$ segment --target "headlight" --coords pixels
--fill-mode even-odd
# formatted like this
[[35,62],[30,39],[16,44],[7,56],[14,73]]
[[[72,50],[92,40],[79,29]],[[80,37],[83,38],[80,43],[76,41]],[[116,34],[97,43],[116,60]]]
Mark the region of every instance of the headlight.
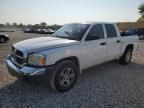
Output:
[[29,65],[40,66],[44,66],[46,62],[46,56],[41,54],[30,54],[28,57],[28,63]]

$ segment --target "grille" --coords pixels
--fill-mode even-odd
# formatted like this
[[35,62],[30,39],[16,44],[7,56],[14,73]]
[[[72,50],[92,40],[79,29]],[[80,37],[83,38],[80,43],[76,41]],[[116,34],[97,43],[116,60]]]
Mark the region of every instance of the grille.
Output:
[[16,63],[16,64],[21,66],[25,64],[24,60],[24,56],[23,52],[22,52],[17,49],[13,47],[12,46],[12,50],[11,57],[14,63]]

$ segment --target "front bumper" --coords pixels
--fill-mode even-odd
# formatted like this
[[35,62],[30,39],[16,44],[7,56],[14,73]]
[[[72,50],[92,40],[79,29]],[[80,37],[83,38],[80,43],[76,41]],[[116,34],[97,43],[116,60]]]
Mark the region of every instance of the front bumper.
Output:
[[6,61],[6,63],[9,73],[13,76],[19,77],[24,76],[33,77],[38,76],[42,76],[48,73],[50,72],[47,72],[52,70],[48,67],[28,67],[30,66],[19,67],[13,63],[10,57],[8,57]]

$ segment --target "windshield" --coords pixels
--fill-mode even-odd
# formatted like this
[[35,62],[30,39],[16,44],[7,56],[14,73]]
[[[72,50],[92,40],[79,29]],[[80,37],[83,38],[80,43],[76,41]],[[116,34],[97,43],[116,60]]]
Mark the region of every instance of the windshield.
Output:
[[52,35],[59,38],[65,38],[69,39],[76,40],[80,41],[87,29],[88,29],[89,25],[90,24],[69,24],[65,25],[58,30]]

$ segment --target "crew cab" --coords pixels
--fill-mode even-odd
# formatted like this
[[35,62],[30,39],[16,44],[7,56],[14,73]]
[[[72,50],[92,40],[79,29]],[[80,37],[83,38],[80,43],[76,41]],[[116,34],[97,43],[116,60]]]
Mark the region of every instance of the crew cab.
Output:
[[52,89],[60,92],[64,92],[70,90],[75,84],[79,76],[83,71],[81,71],[85,69],[109,61],[116,59],[119,59],[120,64],[127,65],[130,63],[132,56],[132,52],[137,49],[138,37],[137,35],[129,36],[125,36],[121,37],[117,24],[113,23],[102,23],[94,22],[90,23],[89,22],[85,23],[75,23],[67,24],[62,27],[49,37],[43,37],[30,39],[22,41],[12,45],[12,52],[8,57],[6,61],[7,66],[9,71],[11,75],[18,77],[20,79],[32,77],[39,78],[46,78],[47,83],[49,84]]

